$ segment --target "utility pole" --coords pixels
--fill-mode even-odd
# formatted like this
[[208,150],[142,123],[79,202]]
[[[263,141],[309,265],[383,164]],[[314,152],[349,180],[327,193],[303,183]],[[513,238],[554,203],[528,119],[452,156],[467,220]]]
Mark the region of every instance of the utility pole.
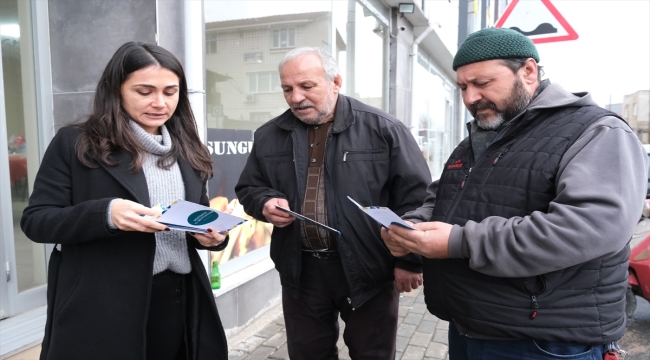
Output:
[[487,17],[489,0],[481,0],[481,29],[486,28],[487,26]]
[[458,41],[457,48],[459,48],[466,38],[468,34],[468,9],[470,1],[474,0],[459,0],[459,7],[458,30]]
[[[463,0],[459,0],[458,37],[458,42],[457,47],[459,48],[470,33],[476,31],[475,26],[478,14],[476,12],[478,6],[477,2],[481,1],[481,9],[483,14],[486,13],[485,9],[487,0]],[[464,138],[465,124],[468,117],[468,112],[465,108],[460,90],[456,87],[455,94],[455,100],[456,107],[455,111],[457,119],[462,119],[462,121],[457,122],[457,126],[454,130],[452,137],[454,142],[458,143]],[[485,21],[482,21],[482,27],[485,27]],[[485,15],[483,15],[483,19],[485,19]]]
[[[452,128],[452,143],[457,144],[464,138],[465,115],[466,113],[460,89],[456,86],[455,93],[455,116],[457,120]],[[468,8],[471,0],[459,0],[458,35],[457,49],[460,47],[467,37],[468,33]]]
[[346,89],[346,95],[350,97],[355,97],[356,90],[355,87],[355,70],[356,37],[355,31],[356,27],[356,0],[348,0],[348,14],[346,28],[347,37],[346,52],[346,80],[347,84]]

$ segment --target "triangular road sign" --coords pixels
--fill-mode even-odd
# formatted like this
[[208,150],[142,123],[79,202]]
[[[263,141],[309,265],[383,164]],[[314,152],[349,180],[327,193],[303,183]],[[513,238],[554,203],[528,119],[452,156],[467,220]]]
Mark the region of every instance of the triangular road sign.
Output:
[[572,40],[578,39],[578,35],[564,18],[552,4],[550,0],[513,0],[511,4],[507,7],[502,16],[497,22],[495,28],[510,28],[530,37],[534,44]]

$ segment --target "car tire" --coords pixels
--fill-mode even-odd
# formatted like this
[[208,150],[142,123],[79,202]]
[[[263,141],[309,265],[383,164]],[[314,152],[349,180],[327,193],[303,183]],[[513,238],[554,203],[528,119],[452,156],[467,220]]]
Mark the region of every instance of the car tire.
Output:
[[625,313],[627,318],[631,318],[634,313],[637,305],[637,302],[636,297],[631,288],[628,288],[626,292],[626,302]]

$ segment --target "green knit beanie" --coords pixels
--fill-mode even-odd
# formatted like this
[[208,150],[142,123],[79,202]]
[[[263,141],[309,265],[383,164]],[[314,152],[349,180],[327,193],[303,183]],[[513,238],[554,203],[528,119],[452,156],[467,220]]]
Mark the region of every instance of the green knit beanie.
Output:
[[453,63],[453,70],[456,71],[459,67],[473,63],[478,62],[495,59],[518,58],[532,58],[539,63],[540,59],[536,48],[532,41],[526,36],[514,30],[505,28],[485,28],[473,33],[468,36],[459,49],[454,58]]

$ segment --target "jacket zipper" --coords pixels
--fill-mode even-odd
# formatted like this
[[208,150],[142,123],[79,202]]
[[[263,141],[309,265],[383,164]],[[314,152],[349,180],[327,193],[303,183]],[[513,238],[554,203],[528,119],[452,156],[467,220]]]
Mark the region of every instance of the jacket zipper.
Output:
[[466,182],[469,177],[471,173],[473,168],[470,168],[468,174],[466,174],[463,180],[460,185],[460,189],[463,190],[465,186]]
[[[294,166],[297,190],[297,194],[298,200],[297,204],[289,204],[290,206],[297,205],[291,209],[298,212],[302,212],[301,204],[304,203],[300,196],[303,194],[300,190],[301,185],[299,173],[299,163],[297,155],[296,157],[297,140],[295,130],[291,130],[292,144],[292,151]],[[299,224],[294,232],[299,240],[300,241],[301,226]],[[300,260],[301,254],[301,245],[298,245],[297,249],[298,253],[296,255]],[[301,184],[305,184],[304,180]],[[302,267],[299,271],[302,272]]]
[[348,154],[369,154],[380,153],[384,150],[379,149],[377,150],[361,150],[351,151],[347,151],[343,153],[343,162],[345,162]]
[[[332,136],[331,129],[327,136],[325,146],[325,157],[324,166],[326,174],[326,180],[325,185],[326,193],[331,195],[326,196],[327,213],[328,223],[331,227],[337,228],[335,220],[333,223],[330,221],[331,215],[329,215],[338,213],[330,211],[336,207],[336,202],[332,203],[332,199],[336,199],[335,189],[332,185],[333,182],[329,165],[331,156],[332,151],[330,145]],[[352,301],[352,286],[349,286],[350,292],[347,299],[353,311],[356,308]],[[347,283],[353,285],[345,266],[342,267]],[[335,241],[337,241],[337,246],[341,246],[338,242],[342,235],[329,234],[333,236]],[[344,153],[343,161],[345,161],[348,152]],[[341,256],[341,257],[343,261],[343,256]]]
[[[299,182],[300,178],[299,173],[298,164],[296,160],[297,159],[296,152],[297,143],[294,131],[291,132],[291,133],[293,145],[292,150],[292,154],[294,162],[294,168],[297,184],[295,184],[299,187],[300,187]],[[300,195],[300,191],[298,191],[298,204],[302,204],[302,200]],[[295,208],[300,210],[293,210],[296,211],[302,211],[302,209],[298,208]]]
[[[453,215],[458,204],[463,196],[465,187],[471,175],[472,171],[474,167],[470,167],[468,172],[465,176],[460,186],[460,190],[457,194],[452,205],[449,210],[443,221],[443,222],[448,223]],[[490,147],[498,141],[505,132],[509,126],[505,126],[499,133],[475,163],[475,166],[481,163],[487,154]]]
[[504,151],[500,152],[496,158],[495,158],[486,175],[485,175],[480,187],[479,192],[483,190],[484,187],[486,182],[495,166],[503,155],[508,152],[508,148],[507,147]]
[[539,275],[535,278],[539,278],[542,284],[542,287],[541,292],[531,293],[531,292],[527,290],[526,286],[524,283],[524,288],[529,295],[530,293],[531,305],[531,312],[529,316],[530,319],[533,320],[538,316],[539,308],[538,299],[537,301],[537,296],[545,293],[546,289],[546,281],[543,275]]
[[539,306],[537,302],[537,299],[535,294],[531,294],[532,311],[530,315],[530,319],[533,320],[537,317],[538,313],[538,310]]

